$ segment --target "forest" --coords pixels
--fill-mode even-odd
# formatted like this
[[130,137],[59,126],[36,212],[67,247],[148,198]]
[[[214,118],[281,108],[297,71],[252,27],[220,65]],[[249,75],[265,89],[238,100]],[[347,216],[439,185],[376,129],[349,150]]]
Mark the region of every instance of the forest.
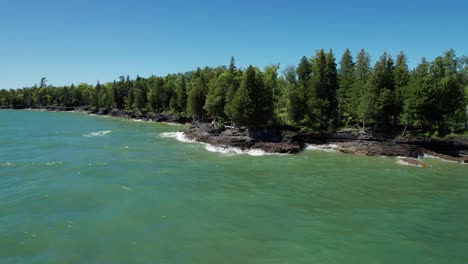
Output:
[[252,66],[243,69],[237,68],[233,56],[228,66],[198,68],[190,72],[132,79],[127,75],[109,83],[83,84],[57,87],[47,84],[46,78],[42,78],[40,84],[20,89],[0,90],[0,107],[16,109],[58,107],[82,107],[90,111],[120,109],[140,114],[155,113],[173,113],[193,117],[196,121],[213,119],[219,122],[230,122],[237,126],[257,127],[293,127],[324,132],[331,132],[345,128],[350,128],[391,133],[410,132],[415,135],[442,136],[451,133],[462,133],[467,130],[468,80],[468,57],[456,57],[454,50],[450,50],[430,61],[424,59],[413,69],[408,68],[406,55],[402,52],[394,58],[386,52],[371,65],[370,54],[363,49],[354,58],[347,48],[338,63],[333,52],[320,49],[311,57],[302,57],[297,66],[287,66],[280,72],[279,64],[266,66],[262,69]]

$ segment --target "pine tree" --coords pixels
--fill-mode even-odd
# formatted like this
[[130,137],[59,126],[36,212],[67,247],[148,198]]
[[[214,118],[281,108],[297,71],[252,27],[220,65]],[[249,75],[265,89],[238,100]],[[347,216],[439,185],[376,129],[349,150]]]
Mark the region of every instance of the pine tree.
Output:
[[396,100],[396,96],[394,78],[394,67],[392,58],[385,52],[376,63],[368,83],[368,102],[366,112],[370,113],[370,117],[374,122],[375,128],[382,129],[380,128],[387,129],[390,125],[392,116],[394,116]]
[[136,80],[135,80],[133,89],[134,97],[133,107],[137,110],[142,112],[146,112],[147,100],[147,89],[145,81],[141,77],[137,76]]
[[347,126],[352,119],[352,115],[356,110],[352,108],[354,107],[351,99],[353,95],[354,90],[353,90],[355,78],[355,65],[351,53],[347,48],[341,59],[340,64],[340,68],[338,72],[339,88],[337,95],[339,116],[340,121]]
[[97,109],[101,108],[100,107],[100,103],[99,100],[102,87],[101,86],[100,82],[98,81],[96,85],[94,90],[95,92],[93,99],[94,99],[93,102],[93,106]]
[[244,74],[240,87],[236,93],[233,100],[233,120],[239,125],[245,125],[251,127],[263,127],[268,125],[269,121],[271,121],[273,113],[273,101],[271,92],[266,89],[264,83],[262,76],[258,74],[256,70],[253,66],[249,66]]
[[235,60],[235,59],[232,55],[231,58],[229,66],[229,71],[231,74],[235,74],[233,73],[236,71]]
[[336,65],[332,50],[327,55],[322,48],[321,50],[317,51],[314,62],[313,75],[314,73],[311,97],[308,101],[309,110],[308,115],[312,127],[322,130],[332,130],[336,127],[337,121],[337,106],[336,95],[338,88],[338,83]]
[[164,104],[166,99],[166,95],[163,88],[164,84],[164,79],[160,77],[154,77],[150,82],[150,91],[148,97],[149,106],[151,110],[155,113],[158,113],[163,112],[164,108]]
[[[364,131],[365,130],[367,121],[370,117],[370,107],[371,103],[370,100],[370,96],[368,87],[368,83],[371,72],[370,67],[370,55],[362,48],[357,57],[356,64],[355,80],[352,94],[350,97],[350,105],[351,115],[355,117],[355,119],[359,119],[363,126]],[[355,111],[352,110],[355,109]]]
[[177,91],[177,105],[179,110],[183,112],[185,112],[185,111],[187,107],[187,89],[186,84],[185,77],[182,75],[179,86],[178,87],[176,93]]
[[205,79],[202,72],[199,67],[193,75],[190,81],[189,86],[190,88],[188,93],[187,104],[187,113],[200,120],[204,118],[204,110],[203,108],[205,104],[207,89],[205,83]]
[[[308,111],[307,108],[307,102],[309,99],[311,92],[312,65],[307,57],[303,56],[295,72],[297,77],[297,83],[296,83],[290,87],[291,89],[289,94],[290,106],[289,110],[291,119],[294,123],[298,124],[304,121],[304,119]],[[293,74],[293,72],[290,73]]]
[[403,98],[408,85],[410,75],[407,63],[406,55],[401,51],[397,57],[394,72],[395,97],[392,111],[393,117],[393,125],[395,126],[397,125],[398,117],[402,114],[404,102]]

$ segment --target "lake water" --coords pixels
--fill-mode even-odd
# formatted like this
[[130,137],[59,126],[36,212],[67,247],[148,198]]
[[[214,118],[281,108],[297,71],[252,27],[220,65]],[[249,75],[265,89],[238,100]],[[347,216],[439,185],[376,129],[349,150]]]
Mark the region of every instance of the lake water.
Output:
[[76,113],[62,113],[0,110],[0,263],[309,263],[468,263],[468,166],[429,159],[430,168],[419,168],[399,165],[396,158],[364,157],[309,149],[297,155],[269,155],[261,156],[222,154],[208,151],[206,146],[195,143],[181,143],[174,136],[183,126],[115,119]]

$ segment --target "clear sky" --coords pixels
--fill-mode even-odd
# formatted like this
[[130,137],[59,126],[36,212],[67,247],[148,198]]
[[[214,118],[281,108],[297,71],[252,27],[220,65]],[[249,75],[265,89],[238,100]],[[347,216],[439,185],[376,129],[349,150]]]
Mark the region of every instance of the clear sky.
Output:
[[172,0],[156,1],[42,0],[0,0],[0,88],[18,88],[39,83],[41,77],[47,77],[49,84],[58,85],[85,82],[91,83],[111,81],[129,73],[130,77],[157,75],[189,71],[199,66],[215,66],[228,64],[231,56],[235,56],[238,67],[245,67],[251,64],[261,67],[278,62],[281,66],[296,65],[302,56],[312,56],[317,48],[333,49],[338,61],[346,47],[355,54],[364,47],[375,60],[385,51],[395,56],[402,49],[407,55],[412,67],[424,56],[430,60],[452,47],[459,56],[468,54],[468,0],[423,1],[399,0],[386,1],[354,0],[346,1],[248,0],[220,1],[208,0],[188,1]]

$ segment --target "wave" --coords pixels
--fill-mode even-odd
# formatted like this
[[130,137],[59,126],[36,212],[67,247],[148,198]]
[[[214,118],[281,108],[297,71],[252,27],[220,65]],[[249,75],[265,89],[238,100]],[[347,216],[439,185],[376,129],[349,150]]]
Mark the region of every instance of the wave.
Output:
[[0,162],[0,167],[13,167],[17,166],[16,163],[8,162]]
[[51,161],[47,162],[43,162],[37,163],[33,163],[33,165],[46,166],[62,166],[63,164],[63,162],[59,161]]
[[431,167],[430,165],[424,162],[419,159],[417,159],[405,157],[398,156],[397,159],[397,163],[401,165],[417,167],[423,168],[426,167]]
[[204,145],[205,149],[210,152],[214,152],[229,155],[247,155],[254,156],[277,155],[286,155],[288,154],[274,153],[268,153],[260,149],[253,149],[243,150],[239,148],[224,146],[216,146],[206,143],[202,142],[198,142],[194,140],[187,138],[183,132],[165,132],[160,134],[160,138],[174,138],[179,141],[185,143],[196,143]]
[[113,131],[109,130],[105,130],[107,131],[102,131],[92,132],[88,134],[84,134],[83,136],[87,137],[91,137],[104,136],[111,133]]
[[309,144],[306,146],[306,150],[319,150],[327,152],[337,152],[338,150],[337,151],[338,146],[334,144],[317,145],[313,144]]
[[174,138],[179,141],[181,142],[188,143],[198,143],[197,141],[187,138],[183,132],[164,132],[160,134],[160,137],[165,138]]
[[211,152],[214,152],[224,154],[234,154],[256,156],[273,155],[276,153],[268,153],[260,149],[253,149],[243,150],[239,148],[224,146],[215,146],[210,144],[204,143],[202,144],[205,145],[205,149]]
[[443,159],[443,158],[428,154],[424,154],[421,158],[426,159],[435,159],[445,162],[461,164],[466,164],[468,163],[464,163],[460,161],[458,161]]

